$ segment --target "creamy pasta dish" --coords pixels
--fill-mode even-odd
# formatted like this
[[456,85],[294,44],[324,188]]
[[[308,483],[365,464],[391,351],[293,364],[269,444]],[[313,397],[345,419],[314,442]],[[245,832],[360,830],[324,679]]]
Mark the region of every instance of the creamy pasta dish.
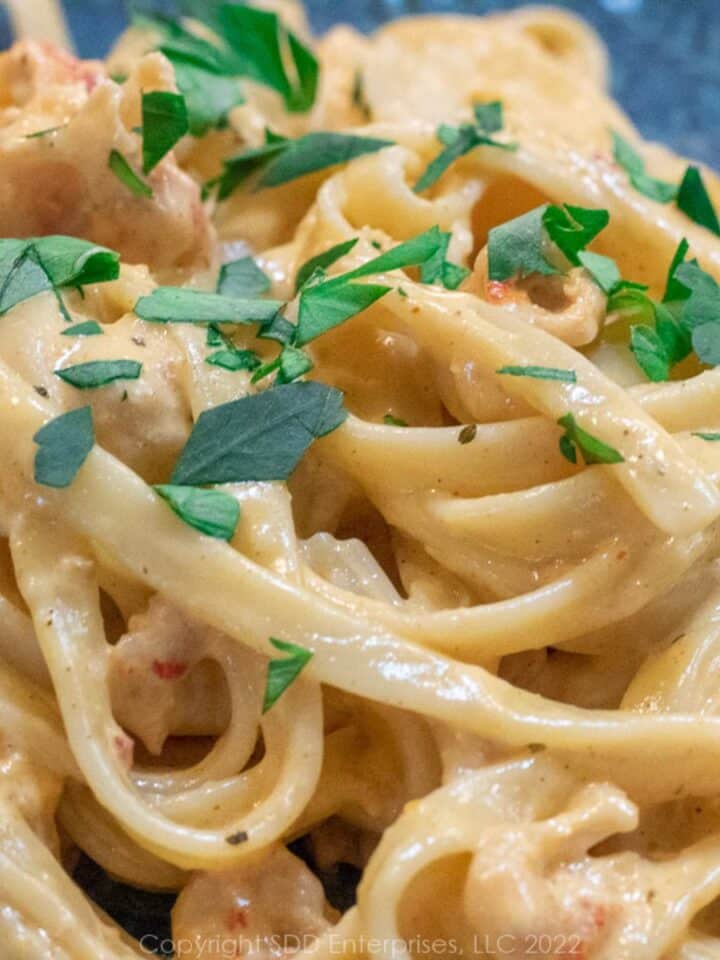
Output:
[[[80,61],[64,48],[58,8],[13,3],[20,38],[0,59],[0,960],[128,960],[145,956],[420,960],[441,956],[617,960],[711,960],[720,956],[720,182],[712,172],[643,140],[608,94],[605,50],[587,26],[557,9],[529,8],[482,18],[439,16],[398,19],[368,38],[343,25],[314,41],[301,8],[283,0],[255,7],[221,0],[197,4],[179,19],[139,13],[106,62]],[[128,936],[72,879],[82,855],[125,886],[175,895],[171,935]]]

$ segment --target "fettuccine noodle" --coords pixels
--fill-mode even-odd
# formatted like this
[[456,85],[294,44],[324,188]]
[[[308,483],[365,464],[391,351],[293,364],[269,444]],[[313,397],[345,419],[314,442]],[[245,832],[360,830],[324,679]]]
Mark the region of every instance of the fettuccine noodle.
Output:
[[[19,272],[36,254],[0,255],[0,575],[0,955],[3,960],[128,960],[173,947],[177,957],[413,958],[455,956],[608,960],[720,960],[720,442],[720,370],[708,360],[696,328],[712,333],[713,317],[695,320],[686,347],[660,376],[640,347],[640,329],[662,361],[662,318],[691,316],[690,289],[659,307],[675,251],[683,238],[710,299],[720,276],[719,231],[679,193],[657,194],[683,179],[687,163],[659,146],[644,143],[607,91],[606,51],[587,25],[558,9],[530,8],[488,17],[427,16],[399,19],[368,38],[342,25],[313,43],[301,9],[289,2],[264,5],[281,18],[280,71],[305,43],[320,62],[317,95],[301,109],[269,74],[250,70],[222,118],[175,140],[153,167],[141,151],[151,135],[140,102],[149,92],[186,93],[174,55],[193,69],[219,39],[207,25],[184,20],[159,53],[158,25],[143,21],[126,32],[105,64],[70,57],[57,5],[11,2],[19,43],[0,56],[0,229],[4,238],[78,237],[120,253],[119,277],[45,285],[16,297]],[[203,529],[159,495],[212,411],[252,396],[281,397],[281,378],[341,392],[347,417],[316,434],[297,467],[270,479],[254,462],[250,437],[238,474],[213,486],[240,516],[225,536]],[[142,308],[166,287],[214,293],[222,266],[251,254],[268,279],[256,301],[281,301],[300,372],[277,374],[278,343],[239,323],[152,322]],[[543,219],[546,264],[498,276],[498,228],[546,204],[560,216],[606,210],[610,220],[583,245],[612,260],[642,306],[628,308],[587,259],[568,253]],[[176,895],[170,944],[149,928],[138,943],[97,910],[71,877],[81,851],[119,882]],[[303,343],[303,297],[347,289],[328,282],[422,236],[445,237],[442,271],[430,279],[422,256],[356,279],[390,289]],[[310,167],[276,186],[240,181],[223,195],[223,163],[249,149],[287,158],[305,135],[331,132],[388,142]],[[95,434],[66,483],[42,478],[40,429],[88,407]],[[417,183],[440,152],[482,122],[483,105],[503,120],[455,156],[426,190]],[[80,388],[57,371],[118,360],[136,371]],[[345,241],[345,250],[295,288],[302,265]],[[300,666],[272,693],[272,672],[285,654]],[[720,204],[720,180],[701,170],[707,205]],[[618,159],[618,137],[631,146],[645,173]],[[208,361],[211,337],[237,366]],[[528,233],[504,256],[527,257],[534,238]],[[53,454],[63,462],[75,452],[69,439]],[[176,484],[209,493],[205,479]],[[73,337],[66,322],[92,326]]]

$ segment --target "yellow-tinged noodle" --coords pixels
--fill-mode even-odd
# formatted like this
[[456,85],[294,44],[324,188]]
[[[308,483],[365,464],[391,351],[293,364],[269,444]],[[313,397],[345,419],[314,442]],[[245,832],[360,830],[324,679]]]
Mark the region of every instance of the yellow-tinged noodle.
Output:
[[[0,942],[1,960],[125,960],[161,945],[152,928],[138,945],[92,905],[70,877],[79,849],[125,884],[179,894],[172,918],[176,955],[418,960],[442,955],[595,960],[711,960],[720,956],[720,701],[720,445],[701,437],[720,432],[720,373],[690,357],[663,383],[649,383],[630,349],[627,318],[607,317],[607,297],[581,266],[562,277],[496,285],[489,280],[488,231],[548,201],[608,209],[611,222],[592,245],[658,298],[680,238],[705,270],[720,280],[720,245],[712,232],[638,192],[612,157],[611,129],[631,141],[653,176],[679,183],[686,163],[659,146],[645,144],[608,94],[606,50],[585,24],[560,10],[531,7],[486,17],[403,18],[366,37],[340,26],[314,44],[321,68],[318,98],[308,114],[288,113],[276,93],[248,81],[226,128],[182,140],[148,177],[153,197],[134,197],[106,166],[110,149],[142,165],[140,93],[176,90],[172,69],[143,29],[130,29],[105,64],[80,62],[39,40],[67,47],[58,4],[9,3],[23,41],[0,57],[0,222],[4,234],[80,234],[121,252],[119,279],[61,293],[73,322],[99,322],[101,336],[66,338],[58,299],[46,292],[12,308],[0,320]],[[309,345],[315,379],[342,389],[349,415],[342,426],[314,444],[287,483],[260,481],[221,486],[240,505],[240,520],[229,542],[205,536],[173,513],[151,487],[167,481],[194,424],[205,411],[268,386],[211,363],[204,326],[147,324],[133,312],[138,300],[163,283],[215,290],[219,264],[252,252],[295,321],[295,276],[304,261],[345,240],[358,242],[329,272],[342,273],[435,226],[450,234],[446,258],[471,270],[454,292],[398,270],[371,279],[392,288],[385,298]],[[394,145],[271,190],[237,190],[227,202],[203,201],[200,188],[230,155],[263,144],[266,126],[288,137],[326,130],[387,138]],[[56,416],[90,404],[97,442],[67,489],[35,483],[36,432]],[[413,185],[441,148],[435,129],[469,121],[474,103],[501,100],[507,150],[486,146],[466,152],[425,192]],[[53,374],[61,366],[120,358],[142,364],[140,377],[81,392]],[[313,658],[270,710],[263,711],[272,638],[303,647]],[[612,465],[572,463],[561,453],[559,419],[568,416],[623,458]],[[286,845],[298,839],[313,868],[326,881],[348,863],[362,872],[354,906],[330,904],[316,874]],[[242,327],[223,329],[233,346],[273,359],[277,347]],[[263,3],[307,41],[304,13],[294,1]],[[573,382],[502,374],[504,366],[573,370]],[[704,169],[709,196],[720,204],[720,183]]]

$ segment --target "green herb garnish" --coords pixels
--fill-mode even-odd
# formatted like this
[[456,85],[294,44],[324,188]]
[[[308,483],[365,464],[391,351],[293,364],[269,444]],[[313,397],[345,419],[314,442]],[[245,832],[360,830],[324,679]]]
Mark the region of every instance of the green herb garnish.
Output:
[[108,165],[111,170],[120,181],[136,196],[153,197],[153,192],[152,187],[141,178],[132,168],[124,156],[118,151],[114,149],[109,153]]
[[272,659],[269,664],[263,706],[263,713],[267,713],[297,677],[314,655],[311,651],[291,643],[284,642],[274,638],[270,638],[270,642],[280,651],[288,655],[281,659]]
[[265,480],[286,480],[314,440],[331,432],[343,423],[347,415],[342,404],[343,395],[339,390],[314,382],[295,382],[242,398],[204,411],[197,421],[172,475],[172,484],[192,485]]
[[352,250],[360,239],[356,237],[339,243],[319,254],[311,258],[301,265],[297,272],[295,282],[295,291],[298,292],[318,269],[323,270],[332,265]]
[[547,205],[535,209],[513,220],[492,229],[488,236],[489,279],[503,281],[515,276],[523,277],[533,273],[547,275],[558,274],[562,271],[548,258],[550,243],[554,245],[572,264],[580,264],[580,251],[602,231],[609,221],[607,210],[594,210],[568,205],[559,206]]
[[205,362],[210,365],[216,366],[231,372],[256,370],[260,366],[261,361],[258,355],[252,350],[228,349],[227,348],[218,350],[206,357]]
[[189,131],[188,114],[185,99],[182,95],[164,91],[154,91],[142,95],[143,165],[143,172],[147,175]]
[[707,442],[720,442],[720,433],[714,432],[692,432],[691,435],[699,438]]
[[270,288],[271,284],[270,278],[260,269],[253,257],[248,256],[223,265],[220,272],[217,289],[217,293],[226,296],[240,298],[251,298],[267,292]]
[[[231,61],[238,74],[249,77],[276,90],[283,98],[286,108],[291,112],[307,112],[315,101],[319,72],[318,62],[309,48],[305,46],[295,34],[287,30],[277,13],[235,3],[225,3],[220,6],[217,20],[222,38],[231,50]],[[289,59],[293,72],[288,72],[285,65]]]
[[166,485],[156,485],[152,488],[167,502],[175,513],[188,525],[213,538],[229,541],[233,537],[240,515],[240,507],[238,501],[231,495],[218,490],[206,490],[188,486]]
[[87,406],[61,415],[47,423],[32,438],[39,448],[35,455],[34,468],[34,478],[36,483],[57,488],[63,488],[69,486],[93,447],[95,441],[91,407]]
[[586,464],[615,464],[624,462],[622,455],[615,449],[592,435],[578,425],[573,414],[569,413],[560,418],[557,422],[565,431],[559,442],[561,452],[566,459],[573,463],[577,463],[577,449],[579,448]]
[[652,177],[647,175],[644,160],[622,136],[611,130],[613,141],[613,154],[615,162],[625,170],[629,177],[631,183],[640,193],[649,198],[663,204],[673,201],[678,193],[678,189],[675,185]]
[[284,305],[281,301],[254,299],[242,299],[178,287],[160,287],[138,301],[135,307],[135,314],[144,321],[163,323],[192,323],[196,324],[215,323],[248,324],[270,322]]
[[455,290],[471,272],[468,268],[449,262],[446,258],[451,236],[450,232],[439,232],[440,242],[435,252],[420,265],[420,278],[422,283],[427,284],[439,283],[447,289]]
[[68,336],[87,336],[102,335],[103,331],[100,325],[94,321],[86,321],[67,328],[61,331],[61,335]]
[[54,370],[55,375],[64,381],[79,389],[94,389],[111,383],[115,381],[137,379],[140,375],[142,368],[142,364],[134,360],[120,359],[104,361],[104,360],[87,362]]
[[248,150],[225,161],[223,174],[207,186],[218,184],[218,199],[224,200],[239,186],[255,174],[261,174],[254,185],[256,189],[275,187],[311,173],[345,163],[359,156],[377,151],[391,145],[393,141],[334,132],[312,132],[295,139],[279,137],[267,131],[265,144]]
[[570,383],[577,383],[577,376],[575,370],[569,370],[539,366],[511,366],[513,365],[500,368],[496,371],[498,374],[515,376],[516,377],[528,377],[538,379],[558,381]]
[[710,230],[716,235],[720,235],[720,224],[712,202],[706,188],[699,169],[693,166],[689,166],[686,171],[677,194],[677,206],[694,222]]
[[436,133],[437,139],[444,145],[444,149],[429,164],[413,188],[415,192],[422,192],[432,186],[452,164],[456,160],[476,147],[483,145],[509,150],[516,150],[518,145],[495,140],[492,135],[503,129],[503,115],[502,104],[498,101],[490,103],[474,105],[475,122],[462,124],[458,127],[443,125],[439,126]]
[[395,416],[387,412],[383,417],[383,424],[387,426],[400,427],[408,427],[408,423],[404,419],[395,417]]
[[50,236],[24,240],[0,239],[0,316],[19,303],[42,292],[54,291],[60,302],[60,289],[113,280],[119,276],[119,255],[108,249],[73,237]]

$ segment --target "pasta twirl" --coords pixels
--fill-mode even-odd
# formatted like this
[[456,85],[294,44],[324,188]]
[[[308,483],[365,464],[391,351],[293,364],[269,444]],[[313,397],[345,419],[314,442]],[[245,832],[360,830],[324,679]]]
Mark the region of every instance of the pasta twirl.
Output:
[[[177,956],[421,958],[441,955],[696,960],[720,956],[720,719],[717,708],[720,427],[720,259],[717,176],[643,141],[608,93],[604,47],[584,23],[558,10],[531,8],[494,16],[400,19],[367,38],[344,26],[313,42],[297,4],[202,4],[181,20],[145,16],[130,28],[105,63],[83,63],[45,42],[18,6],[19,42],[0,59],[0,939],[7,958],[131,958],[173,946]],[[170,945],[149,928],[138,943],[94,909],[71,875],[80,851],[132,887],[177,894]]]

